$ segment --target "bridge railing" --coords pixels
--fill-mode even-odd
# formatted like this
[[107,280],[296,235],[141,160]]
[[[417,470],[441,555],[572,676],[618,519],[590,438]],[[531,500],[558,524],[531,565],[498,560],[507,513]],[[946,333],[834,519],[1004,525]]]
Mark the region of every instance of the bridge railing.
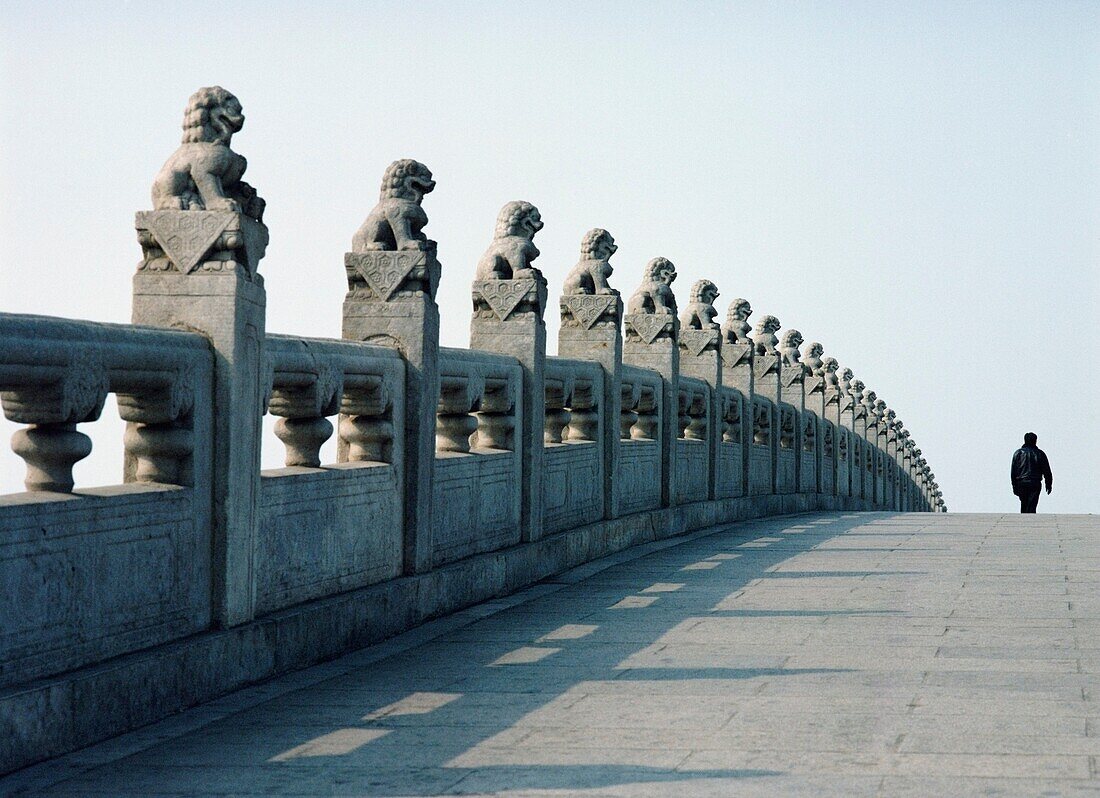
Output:
[[[24,426],[13,435],[12,448],[26,462],[26,492],[0,497],[0,689],[203,631],[211,626],[211,424],[213,352],[207,339],[193,333],[0,313],[0,398],[6,418]],[[77,428],[98,420],[108,394],[114,394],[126,427],[120,484],[74,492],[73,465],[91,453],[91,439]]]
[[[286,449],[286,468],[262,471],[260,482],[260,518],[251,559],[255,585],[255,614],[258,618],[287,606],[392,579],[402,574],[403,443],[398,431],[403,427],[405,364],[392,349],[344,341],[269,335],[265,343],[268,370],[262,383],[268,387],[267,411],[279,418],[274,431]],[[319,449],[336,431],[338,462],[322,465]],[[339,416],[337,426],[328,419]]]
[[[0,497],[0,768],[8,770],[124,730],[274,673],[323,659],[636,543],[742,518],[819,509],[942,510],[942,500],[922,453],[886,407],[812,343],[803,364],[800,335],[765,315],[750,338],[748,301],[733,300],[725,325],[714,323],[716,286],[699,280],[679,316],[671,286],[676,267],[656,257],[626,304],[608,282],[615,245],[609,232],[595,227],[583,237],[580,260],[562,283],[558,356],[548,355],[545,322],[549,283],[532,263],[541,219],[530,202],[505,204],[472,288],[471,348],[440,348],[435,244],[424,237],[423,195],[434,185],[425,166],[406,159],[387,169],[379,204],[356,235],[342,265],[348,279],[341,341],[266,334],[266,293],[258,267],[268,241],[261,200],[241,183],[219,202],[164,196],[136,218],[143,258],[134,279],[134,319],[145,327],[0,314],[0,397],[6,417],[20,425],[11,448],[27,464],[26,492]],[[121,486],[74,486],[73,465],[90,452],[90,440],[76,427],[96,420],[111,392],[127,425]],[[263,414],[271,413],[286,466],[260,471]],[[152,674],[165,674],[161,690],[142,690]],[[335,463],[322,460],[335,436]]]

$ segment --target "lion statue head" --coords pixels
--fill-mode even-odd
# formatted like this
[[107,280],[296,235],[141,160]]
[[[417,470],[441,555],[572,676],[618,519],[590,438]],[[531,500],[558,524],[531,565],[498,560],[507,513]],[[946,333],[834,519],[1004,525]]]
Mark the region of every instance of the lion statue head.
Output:
[[757,323],[756,328],[756,332],[760,334],[774,334],[782,327],[779,319],[772,315],[764,315]]
[[752,315],[752,307],[748,300],[741,298],[736,298],[730,305],[727,312],[727,320],[731,322],[735,321],[744,322]]
[[827,372],[832,373],[837,372],[839,365],[837,360],[832,357],[826,357],[822,359],[822,369]]
[[201,88],[191,95],[184,115],[182,143],[215,143],[229,145],[233,134],[241,129],[245,120],[239,100],[230,92],[219,86]]
[[689,293],[689,302],[707,305],[712,304],[719,295],[717,287],[712,281],[705,279],[699,279],[692,286]]
[[544,226],[539,211],[532,203],[525,201],[510,201],[503,206],[497,217],[494,238],[519,237],[530,239]]
[[380,200],[391,199],[408,200],[419,204],[425,195],[433,190],[436,185],[429,168],[416,160],[406,158],[397,160],[390,164],[385,171],[381,183]]
[[802,334],[796,329],[788,329],[783,335],[781,346],[785,349],[796,350],[803,342]]
[[588,260],[607,261],[618,249],[613,237],[607,230],[600,228],[595,228],[588,231],[583,238],[581,244],[581,259]]
[[676,270],[674,265],[667,257],[655,257],[648,262],[644,268],[643,273],[643,282],[658,283],[663,283],[669,286],[676,278]]

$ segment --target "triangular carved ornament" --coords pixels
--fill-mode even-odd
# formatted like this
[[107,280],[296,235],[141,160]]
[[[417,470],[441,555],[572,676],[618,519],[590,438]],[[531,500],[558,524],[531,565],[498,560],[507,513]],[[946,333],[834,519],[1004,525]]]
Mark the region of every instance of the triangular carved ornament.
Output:
[[653,343],[663,330],[671,323],[675,321],[675,317],[665,314],[657,314],[638,313],[626,315],[625,320],[635,331],[644,343],[648,345]]
[[475,281],[472,288],[475,293],[480,295],[501,321],[507,320],[527,295],[536,288],[536,279],[514,279],[512,280],[489,280]]
[[161,211],[139,212],[138,217],[138,226],[148,229],[165,254],[181,273],[191,273],[200,265],[219,237],[237,217],[236,213],[228,211],[186,211],[165,210]]
[[717,345],[719,338],[719,334],[718,330],[707,330],[681,329],[680,336],[680,341],[692,355],[698,357],[709,345],[713,344]]
[[426,263],[427,255],[424,251],[370,251],[345,254],[346,260],[367,283],[377,296],[384,301],[389,301],[415,268]]
[[576,321],[580,324],[583,329],[589,329],[593,327],[599,318],[613,309],[618,295],[596,294],[574,294],[561,296],[561,304],[565,306]]

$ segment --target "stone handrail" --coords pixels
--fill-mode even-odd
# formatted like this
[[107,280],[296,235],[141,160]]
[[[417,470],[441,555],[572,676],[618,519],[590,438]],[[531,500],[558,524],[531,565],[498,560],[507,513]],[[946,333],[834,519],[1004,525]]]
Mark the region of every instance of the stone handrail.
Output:
[[319,449],[333,434],[333,426],[326,418],[339,413],[338,462],[394,462],[395,429],[401,427],[401,417],[393,418],[404,406],[404,361],[391,349],[337,340],[268,335],[266,342],[267,356],[271,363],[269,413],[280,417],[275,433],[286,446],[286,466],[320,467]]
[[[595,227],[582,237],[580,259],[562,279],[557,356],[548,355],[544,317],[550,293],[534,240],[544,221],[530,201],[505,203],[471,288],[470,349],[440,348],[437,292],[441,271],[422,204],[435,185],[430,169],[408,158],[386,169],[379,198],[339,264],[348,281],[340,341],[266,334],[266,292],[258,269],[268,240],[263,201],[236,168],[192,183],[192,170],[221,167],[186,162],[187,147],[173,155],[153,187],[153,208],[135,217],[143,257],[133,281],[133,316],[135,327],[0,314],[0,397],[6,417],[21,424],[12,449],[28,463],[27,492],[0,498],[0,599],[18,607],[18,616],[0,605],[0,688],[0,736],[0,773],[110,735],[287,669],[318,661],[634,544],[742,518],[814,510],[944,511],[943,497],[923,453],[889,408],[814,342],[801,353],[802,335],[765,314],[753,331],[749,301],[735,298],[719,326],[716,283],[701,279],[690,287],[681,314],[672,287],[677,267],[665,256],[648,261],[641,284],[625,303],[609,279],[616,246],[610,232]],[[91,447],[78,425],[96,420],[112,391],[127,426],[122,487],[75,490],[71,470]],[[274,415],[287,467],[260,471],[263,413]],[[209,86],[191,98],[195,108],[240,106],[226,90]],[[321,448],[336,434],[337,463],[322,465]],[[159,671],[173,674],[161,691],[140,689]],[[215,143],[233,160],[229,134]],[[95,724],[71,724],[94,713]]]
[[198,438],[206,433],[191,422],[192,410],[209,408],[212,354],[208,342],[201,336],[189,333],[25,315],[0,314],[0,396],[6,418],[29,427],[16,433],[12,449],[27,462],[27,490],[71,493],[73,489],[72,467],[91,452],[91,440],[75,426],[98,419],[108,393],[116,393],[121,417],[129,423],[124,442],[127,455],[124,481],[190,485],[195,477],[188,466]]

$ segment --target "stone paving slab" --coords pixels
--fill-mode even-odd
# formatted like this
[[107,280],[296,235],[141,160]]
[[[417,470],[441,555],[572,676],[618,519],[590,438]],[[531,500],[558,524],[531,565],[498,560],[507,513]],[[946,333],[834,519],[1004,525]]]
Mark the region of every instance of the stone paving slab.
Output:
[[371,649],[234,694],[166,721],[0,780],[0,795],[137,796],[404,796],[408,795],[607,796],[1100,796],[1100,521],[1090,516],[1050,516],[848,513],[761,520],[644,546],[580,568],[517,594],[441,619]]

